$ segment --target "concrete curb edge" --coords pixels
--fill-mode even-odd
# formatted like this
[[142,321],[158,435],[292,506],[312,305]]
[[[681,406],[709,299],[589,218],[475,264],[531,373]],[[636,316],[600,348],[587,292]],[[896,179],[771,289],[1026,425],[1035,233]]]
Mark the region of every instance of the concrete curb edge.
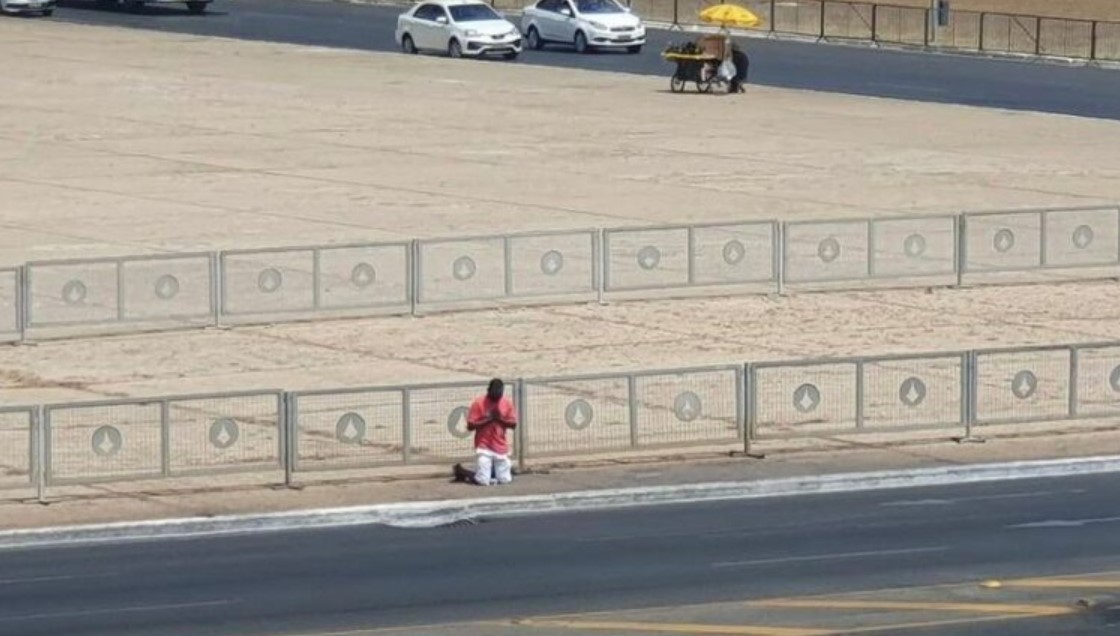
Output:
[[816,494],[866,491],[1120,472],[1120,455],[1083,458],[1048,460],[807,476],[746,481],[581,491],[554,494],[386,504],[270,513],[154,520],[39,529],[0,531],[0,549],[72,546],[79,545],[369,525],[383,525],[405,528],[431,528],[469,519],[626,508]]

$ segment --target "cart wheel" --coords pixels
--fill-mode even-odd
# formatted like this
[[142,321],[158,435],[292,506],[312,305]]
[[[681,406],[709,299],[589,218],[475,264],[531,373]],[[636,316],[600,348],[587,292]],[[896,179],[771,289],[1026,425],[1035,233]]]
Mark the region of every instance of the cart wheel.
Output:
[[678,93],[683,92],[685,88],[686,81],[676,75],[672,75],[670,84],[671,92]]
[[700,79],[696,80],[696,85],[698,92],[703,93],[707,93],[711,92],[713,84],[713,80],[710,78],[706,80]]

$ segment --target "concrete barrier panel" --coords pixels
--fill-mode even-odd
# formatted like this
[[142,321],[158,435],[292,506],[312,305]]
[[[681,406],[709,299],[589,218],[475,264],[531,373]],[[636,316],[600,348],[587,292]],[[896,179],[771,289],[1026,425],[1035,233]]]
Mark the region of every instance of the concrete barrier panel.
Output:
[[1080,416],[1106,416],[1120,414],[1120,346],[1092,347],[1078,348],[1076,354],[1077,363],[1076,368],[1077,386],[1076,414]]
[[1120,212],[1115,208],[1103,208],[1094,210],[1067,210],[1046,212],[1044,216],[1045,240],[1044,261],[1047,267],[1102,266],[1120,264]]
[[275,392],[253,394],[201,396],[167,401],[168,451],[171,474],[178,475],[195,473],[248,472],[281,469],[281,395]]
[[300,471],[323,469],[400,464],[404,462],[404,444],[405,416],[404,391],[399,389],[373,389],[363,390],[294,394],[295,416],[295,470]]
[[869,275],[869,230],[867,220],[853,221],[805,222],[790,223],[786,226],[785,245],[785,278],[788,283],[801,283],[868,279]]
[[609,230],[605,232],[606,291],[616,291],[676,288],[689,285],[689,241],[687,227],[660,229],[627,229]]
[[269,315],[314,310],[314,253],[312,249],[298,249],[225,252],[221,254],[223,313],[234,316],[247,315],[263,318]]
[[691,444],[733,442],[741,438],[738,372],[733,368],[716,370],[672,372],[635,376],[638,446],[683,446]]
[[161,401],[128,401],[79,404],[44,408],[44,414],[48,428],[47,483],[90,483],[100,481],[159,477],[162,473],[162,448]]
[[499,299],[505,296],[506,288],[505,242],[500,236],[473,239],[428,241],[420,243],[417,273],[419,280],[419,290],[418,303],[425,304],[464,302]]
[[579,295],[589,296],[596,293],[596,233],[591,231],[550,233],[510,237],[509,241],[510,283],[510,295],[514,297],[537,297]]
[[976,361],[976,423],[1028,422],[1064,418],[1070,416],[1070,355],[1067,349],[979,352]]
[[964,356],[873,359],[864,360],[863,411],[862,427],[866,429],[899,430],[909,428],[963,427],[964,377]]
[[600,377],[534,381],[527,382],[525,390],[526,403],[524,415],[527,457],[535,457],[593,454],[631,448],[631,414],[627,376],[606,376]]
[[773,223],[753,223],[732,225],[700,226],[693,228],[692,250],[693,274],[693,285],[713,285],[766,282],[775,280],[774,263],[774,243],[775,227]]
[[976,272],[1010,271],[1037,268],[1042,265],[1041,240],[1042,224],[1040,212],[1010,212],[998,213],[965,214],[965,272]]
[[114,261],[93,261],[42,262],[27,264],[28,283],[30,288],[29,327],[96,324],[112,323],[118,320],[118,263]]
[[209,254],[191,255],[192,256],[126,259],[121,262],[121,280],[123,284],[122,303],[122,315],[124,320],[209,321],[213,315],[213,306],[211,260]]
[[325,310],[339,310],[398,306],[406,308],[410,302],[409,255],[410,247],[406,244],[335,247],[318,248],[319,296],[319,308]]
[[755,366],[751,392],[756,434],[757,438],[798,436],[829,432],[855,432],[857,417],[857,365],[853,362],[824,362],[816,363],[765,364]]
[[953,275],[956,270],[956,218],[949,216],[905,219],[877,219],[872,222],[872,265],[874,278],[898,278],[928,276]]

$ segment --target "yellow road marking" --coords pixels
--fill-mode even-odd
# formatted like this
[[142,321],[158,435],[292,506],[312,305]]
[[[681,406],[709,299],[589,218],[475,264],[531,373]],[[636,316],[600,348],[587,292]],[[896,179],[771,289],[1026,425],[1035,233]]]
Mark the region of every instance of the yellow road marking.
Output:
[[787,627],[736,625],[636,622],[624,621],[579,621],[557,620],[526,620],[515,623],[520,626],[557,628],[586,631],[639,632],[649,632],[679,634],[701,634],[731,636],[827,636],[836,633],[836,630]]
[[1073,608],[1058,606],[1019,604],[948,602],[922,602],[824,599],[790,599],[752,602],[747,604],[758,607],[803,609],[847,610],[852,609],[860,610],[867,609],[922,611],[941,611],[1038,617],[1063,615],[1075,612]]
[[1001,582],[1004,587],[1047,588],[1093,589],[1120,588],[1120,579],[1099,580],[1089,579],[1072,579],[1041,578],[1037,579],[1025,579]]

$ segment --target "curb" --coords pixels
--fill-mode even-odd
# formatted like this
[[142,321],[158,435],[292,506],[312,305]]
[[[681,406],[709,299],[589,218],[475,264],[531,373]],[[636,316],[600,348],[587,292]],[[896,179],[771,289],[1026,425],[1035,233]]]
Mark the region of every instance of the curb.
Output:
[[212,536],[370,525],[382,525],[400,528],[432,528],[481,517],[505,517],[564,512],[574,512],[816,494],[837,493],[1113,473],[1120,472],[1120,456],[1098,457],[853,473],[749,481],[583,491],[556,494],[388,504],[275,513],[186,518],[0,532],[0,549],[22,549]]

